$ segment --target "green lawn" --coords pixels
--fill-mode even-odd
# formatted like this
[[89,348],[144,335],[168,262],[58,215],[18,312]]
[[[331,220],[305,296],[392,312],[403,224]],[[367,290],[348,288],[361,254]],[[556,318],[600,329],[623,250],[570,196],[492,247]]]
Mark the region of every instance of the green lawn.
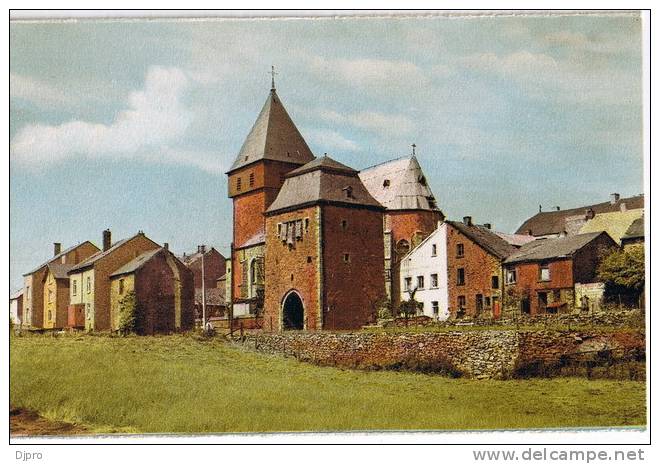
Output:
[[502,381],[484,381],[446,378],[413,373],[348,371],[310,365],[290,359],[253,353],[224,344],[221,340],[202,341],[186,336],[120,338],[78,335],[54,338],[49,336],[12,337],[10,344],[10,400],[12,405],[36,410],[47,418],[77,423],[99,432],[176,432],[180,433],[289,431],[541,428],[644,425],[645,421],[645,384],[641,382],[569,379]]

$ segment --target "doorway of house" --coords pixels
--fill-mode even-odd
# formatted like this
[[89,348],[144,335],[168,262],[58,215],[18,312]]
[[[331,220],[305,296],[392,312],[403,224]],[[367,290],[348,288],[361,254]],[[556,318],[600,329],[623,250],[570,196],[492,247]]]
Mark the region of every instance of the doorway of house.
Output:
[[547,292],[539,292],[538,295],[538,311],[541,315],[542,314],[546,313],[546,311],[548,303],[548,296]]
[[284,300],[283,309],[283,326],[284,330],[302,330],[304,327],[304,311],[303,304],[298,294],[292,290]]

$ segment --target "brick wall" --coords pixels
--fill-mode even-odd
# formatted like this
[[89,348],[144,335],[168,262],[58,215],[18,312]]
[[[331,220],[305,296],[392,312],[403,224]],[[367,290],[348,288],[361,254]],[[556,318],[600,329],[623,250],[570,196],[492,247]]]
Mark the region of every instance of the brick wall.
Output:
[[[374,321],[376,316],[376,302],[385,297],[384,276],[383,219],[382,212],[378,211],[327,205],[322,207],[323,290],[324,302],[323,313],[324,329],[351,329],[358,328]],[[348,263],[344,260],[347,253]]]
[[539,292],[547,292],[549,298],[548,302],[556,302],[555,294],[555,290],[559,292],[559,300],[572,304],[573,300],[573,263],[571,259],[561,259],[545,263],[549,266],[550,280],[546,281],[540,281],[540,270],[541,264],[536,262],[528,263],[519,263],[512,266],[508,264],[507,269],[514,267],[516,271],[516,282],[513,286],[520,295],[524,295],[529,297],[529,306],[531,315],[539,314]]
[[[215,288],[217,284],[217,279],[226,273],[226,262],[224,256],[214,249],[210,249],[204,256],[204,275],[206,288]],[[194,278],[194,284],[195,288],[202,288],[202,261],[200,257],[188,265],[188,268],[193,272]]]
[[[465,297],[465,316],[493,317],[493,297],[497,300],[501,308],[502,302],[502,269],[500,260],[486,251],[455,228],[447,223],[447,252],[449,311],[452,316],[457,315],[459,296]],[[458,285],[458,277],[459,269],[464,269],[464,285]],[[481,313],[477,309],[477,295],[481,295],[483,303]],[[456,249],[459,244],[463,245],[463,255],[459,256]],[[498,288],[493,288],[493,277],[497,277]],[[490,297],[490,305],[486,304],[485,297]]]

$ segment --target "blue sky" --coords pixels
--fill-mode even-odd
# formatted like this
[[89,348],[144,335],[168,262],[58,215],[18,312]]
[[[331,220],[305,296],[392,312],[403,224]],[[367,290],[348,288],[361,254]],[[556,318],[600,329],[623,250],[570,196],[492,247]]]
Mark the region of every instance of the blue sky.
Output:
[[276,65],[278,94],[315,154],[326,153],[358,170],[409,153],[412,142],[441,209],[453,220],[469,214],[479,223],[490,222],[498,231],[511,232],[542,205],[546,210],[556,205],[565,208],[607,200],[612,191],[626,196],[643,193],[641,20],[636,16],[577,15],[546,17],[447,17],[257,20],[13,23],[10,27],[10,208],[10,288],[22,286],[22,274],[49,258],[56,240],[65,247],[88,239],[99,244],[102,230],[111,227],[115,241],[141,230],[158,242],[169,242],[174,252],[192,251],[202,242],[227,252],[231,237],[231,201],[226,197],[226,172],[269,93],[271,64]]

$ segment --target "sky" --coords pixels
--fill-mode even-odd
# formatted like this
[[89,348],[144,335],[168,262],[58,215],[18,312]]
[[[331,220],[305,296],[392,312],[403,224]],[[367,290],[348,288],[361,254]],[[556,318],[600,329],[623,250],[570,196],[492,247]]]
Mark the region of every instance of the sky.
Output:
[[643,193],[641,19],[636,15],[572,15],[565,16],[425,17],[375,18],[84,21],[72,22],[12,22],[10,30],[10,289],[22,287],[22,275],[51,257],[53,241],[67,247],[88,239],[100,246],[102,229],[111,228],[114,242],[142,230],[158,243],[168,242],[174,252],[194,251],[202,242],[227,254],[231,240],[232,212],[225,175],[269,93],[271,65],[275,65],[277,93],[316,156],[324,153],[358,170],[410,153],[412,144],[440,207],[451,220],[471,215],[476,223],[492,223],[494,229],[510,233],[539,209],[566,208],[607,201],[611,192],[629,196]]

